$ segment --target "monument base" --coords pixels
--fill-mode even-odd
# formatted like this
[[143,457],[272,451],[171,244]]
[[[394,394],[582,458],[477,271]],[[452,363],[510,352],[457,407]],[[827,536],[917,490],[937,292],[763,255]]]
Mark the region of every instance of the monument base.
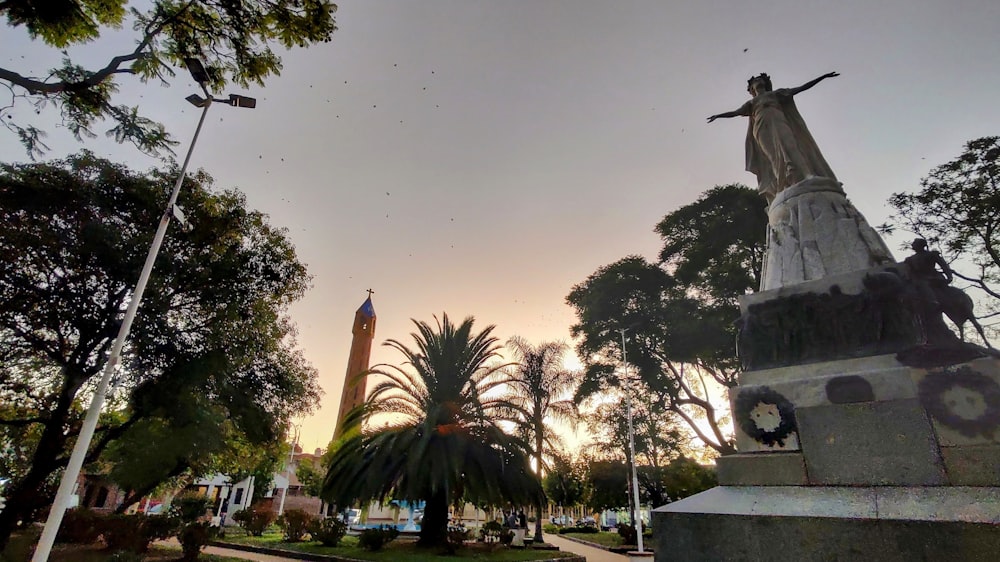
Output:
[[680,561],[744,561],[795,562],[816,560],[901,562],[961,560],[971,562],[995,561],[1000,551],[1000,487],[842,487],[820,486],[721,486],[654,510],[652,516],[657,562]]
[[763,266],[761,290],[766,291],[838,274],[867,269],[894,261],[891,253],[882,239],[850,202],[836,180],[822,177],[811,177],[782,190],[768,208],[769,223],[767,237],[767,248]]

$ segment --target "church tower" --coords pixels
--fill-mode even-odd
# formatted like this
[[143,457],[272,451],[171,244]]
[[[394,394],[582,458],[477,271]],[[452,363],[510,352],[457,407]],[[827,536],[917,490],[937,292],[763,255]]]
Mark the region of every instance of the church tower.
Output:
[[357,379],[358,375],[368,370],[371,350],[374,334],[376,318],[371,299],[373,291],[368,289],[369,296],[356,312],[352,330],[353,336],[335,432],[334,439],[339,439],[342,435],[345,415],[352,409],[364,403],[366,396],[366,379]]

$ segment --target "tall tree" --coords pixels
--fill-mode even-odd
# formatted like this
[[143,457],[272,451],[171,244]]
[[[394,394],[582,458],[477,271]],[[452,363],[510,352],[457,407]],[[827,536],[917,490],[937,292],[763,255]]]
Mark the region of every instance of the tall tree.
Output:
[[555,455],[551,468],[543,477],[543,487],[549,499],[561,508],[560,515],[564,515],[566,507],[572,508],[582,503],[585,498],[585,485],[581,470],[570,461],[558,455]]
[[[577,416],[576,403],[571,399],[576,382],[574,374],[563,367],[563,360],[569,346],[561,342],[544,342],[535,347],[523,338],[515,336],[508,340],[507,345],[516,364],[510,386],[511,400],[525,412],[526,418],[521,421],[528,434],[529,443],[533,445],[532,451],[535,461],[535,468],[540,478],[544,471],[546,452],[552,449],[552,440],[556,434],[551,427],[551,421],[574,422]],[[536,505],[535,532],[534,541],[542,542],[542,506],[540,497]]]
[[[511,504],[534,504],[544,491],[530,468],[528,444],[504,432],[500,424],[524,413],[499,393],[499,388],[511,382],[505,371],[508,366],[498,362],[500,348],[490,326],[474,334],[472,316],[456,326],[445,313],[435,326],[413,320],[418,332],[412,334],[415,350],[393,339],[385,343],[403,354],[406,368],[380,363],[369,372],[386,378],[373,387],[365,405],[347,415],[345,435],[334,452],[324,482],[322,499],[338,505],[392,499],[426,502],[418,544],[425,546],[440,546],[446,539],[449,506],[466,501],[483,507]],[[392,414],[387,425],[378,427],[371,417],[381,414]],[[362,421],[368,421],[368,430],[363,431]]]
[[[631,402],[632,428],[635,456],[634,461],[628,446],[629,440],[628,414],[623,399],[620,395],[606,394],[596,398],[598,404],[587,416],[589,428],[596,441],[595,451],[605,459],[624,460],[628,467],[635,465],[641,499],[658,505],[663,496],[661,480],[648,476],[659,474],[667,463],[681,454],[683,438],[674,414],[655,398],[655,393],[649,391],[642,380],[632,380],[629,385],[620,388],[620,393],[629,393]],[[635,516],[633,481],[630,476],[627,481],[629,490],[628,499],[631,515]]]
[[710,189],[695,202],[668,214],[656,225],[655,230],[661,237],[663,245],[659,255],[660,262],[684,286],[695,290],[704,301],[736,305],[736,297],[759,288],[761,283],[767,221],[764,202],[757,191],[739,184],[729,184]]
[[720,388],[735,386],[738,369],[734,346],[735,334],[733,322],[739,315],[737,297],[758,288],[767,221],[762,202],[753,190],[736,184],[710,189],[696,202],[667,215],[655,228],[665,243],[657,265],[632,255],[599,269],[571,291],[566,301],[576,310],[577,322],[570,330],[579,339],[577,354],[585,359],[586,371],[576,396],[578,402],[617,385],[617,377],[612,376],[622,357],[621,329],[627,329],[626,348],[629,364],[636,367],[644,384],[667,408],[681,418],[706,445],[722,455],[736,452],[730,437],[723,429],[726,409],[718,406]]
[[[989,311],[995,314],[1000,313],[1000,137],[992,136],[972,140],[966,143],[964,151],[956,159],[936,167],[920,182],[921,188],[918,193],[895,193],[888,200],[894,211],[889,224],[882,225],[881,230],[891,233],[898,228],[925,239],[951,263],[956,276],[968,282],[984,296]],[[962,271],[971,266],[972,271]]]
[[[11,408],[0,409],[0,439],[10,442],[25,434],[34,438],[28,447],[18,446],[22,469],[7,489],[8,506],[0,515],[0,543],[5,543],[16,522],[51,499],[47,485],[67,461],[82,420],[83,408],[99,377],[178,170],[174,167],[137,173],[86,152],[64,160],[48,163],[0,167],[0,302],[0,395]],[[309,279],[284,231],[270,227],[263,214],[246,208],[244,197],[236,191],[211,193],[211,177],[201,173],[186,178],[182,199],[192,229],[170,232],[153,270],[114,382],[123,409],[102,419],[86,461],[95,461],[114,441],[130,433],[136,440],[171,426],[170,439],[187,440],[192,434],[179,428],[211,426],[210,420],[228,420],[231,429],[250,443],[263,444],[278,440],[289,418],[309,411],[319,399],[315,371],[295,347],[294,329],[286,308],[304,293]],[[175,453],[191,460],[188,448],[165,446],[155,454],[173,467]],[[211,404],[206,412],[197,406]]]
[[[143,82],[155,79],[164,84],[175,76],[174,67],[182,67],[187,56],[204,59],[211,89],[220,90],[230,83],[246,88],[252,83],[263,85],[266,78],[279,73],[282,66],[275,49],[289,49],[330,41],[336,27],[333,15],[337,7],[328,0],[155,0],[148,2],[130,2],[126,0],[66,0],[39,3],[33,0],[7,0],[0,2],[0,16],[5,16],[9,27],[23,30],[32,39],[63,54],[62,65],[55,69],[0,68],[0,81],[10,89],[14,102],[0,109],[0,121],[19,138],[32,158],[47,148],[41,140],[45,132],[25,121],[50,106],[57,109],[65,126],[79,140],[96,136],[92,128],[101,120],[113,123],[107,134],[120,142],[131,142],[145,152],[156,153],[174,144],[162,125],[139,114],[139,108],[113,103],[118,90],[117,77],[131,74]],[[104,64],[87,69],[73,61],[76,48],[95,41],[112,32],[117,36],[123,26],[134,29],[134,47],[124,48]],[[22,102],[31,107],[31,112],[14,112]],[[23,57],[20,64],[31,65]]]
[[[684,448],[684,439],[675,415],[655,398],[655,394],[644,387],[639,389],[631,389],[634,443],[638,465],[658,467],[681,455]],[[623,406],[624,399],[606,394],[599,402],[586,417],[589,429],[595,440],[595,450],[604,458],[629,460],[627,452],[628,435],[627,414]]]
[[678,457],[665,466],[660,468],[659,473],[655,477],[659,479],[663,495],[660,505],[685,498],[718,485],[718,481],[714,471],[686,457]]
[[[615,373],[622,358],[620,328],[631,327],[626,338],[629,365],[636,367],[644,388],[669,410],[679,416],[706,445],[723,455],[736,451],[721,424],[723,417],[710,388],[702,377],[708,377],[726,387],[736,384],[736,360],[727,358],[724,351],[735,340],[728,322],[724,323],[718,309],[706,308],[678,288],[675,280],[661,268],[637,256],[632,256],[600,269],[581,284],[574,287],[567,300],[577,311],[578,323],[572,327],[572,334],[579,338],[577,354],[586,358],[584,376],[576,395],[578,402],[619,387],[620,382]],[[707,375],[698,372],[702,367],[707,371]]]
[[617,509],[628,504],[628,472],[627,465],[620,461],[598,460],[591,460],[586,462],[586,477],[585,481],[586,489],[586,506],[593,512],[599,512],[609,509]]

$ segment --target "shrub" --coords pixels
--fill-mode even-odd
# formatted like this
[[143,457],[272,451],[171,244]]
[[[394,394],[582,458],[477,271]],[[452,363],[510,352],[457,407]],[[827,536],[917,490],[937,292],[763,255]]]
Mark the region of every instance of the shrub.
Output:
[[360,547],[373,552],[379,550],[386,544],[392,541],[398,536],[399,532],[395,527],[380,527],[376,528],[364,529],[360,534],[358,538],[358,543]]
[[490,543],[510,544],[513,538],[513,532],[506,528],[498,521],[488,521],[481,526],[480,531],[480,538],[483,542]]
[[637,534],[634,526],[630,524],[620,523],[617,526],[617,532],[622,538],[623,544],[628,545],[633,545],[637,544]]
[[207,522],[194,522],[184,526],[178,535],[178,539],[181,544],[183,555],[181,561],[192,561],[197,560],[201,551],[217,534],[217,529],[213,527]]
[[170,509],[170,515],[178,518],[183,524],[194,523],[206,515],[212,503],[210,499],[203,495],[189,492],[179,495],[172,501]]
[[169,537],[177,532],[182,522],[177,517],[153,516],[145,516],[143,527],[144,533],[154,540],[161,540]]
[[637,544],[637,538],[635,530],[631,525],[619,524],[617,526],[617,533],[622,539],[623,544],[630,545]]
[[238,524],[252,536],[262,536],[265,530],[275,521],[276,515],[269,510],[264,509],[259,506],[252,506],[252,507],[235,512],[232,517]]
[[598,533],[599,531],[596,527],[587,525],[583,526],[562,527],[558,531],[559,534],[576,533]]
[[89,509],[79,508],[66,511],[56,537],[56,542],[78,544],[91,544],[97,541],[101,533],[101,517]]
[[151,541],[167,538],[176,530],[176,520],[168,517],[155,516],[151,517],[139,514],[130,515],[112,514],[104,517],[100,526],[104,540],[109,550],[116,551],[123,550],[135,553],[144,553],[148,551]]
[[314,516],[300,509],[292,509],[284,512],[284,514],[277,519],[277,523],[284,533],[284,540],[288,542],[301,542],[309,531],[315,519]]
[[469,531],[463,527],[456,526],[454,527],[449,527],[445,539],[445,550],[447,554],[451,555],[456,553],[458,549],[464,546],[465,541],[469,539]]
[[325,546],[332,547],[338,546],[341,540],[345,536],[347,529],[347,524],[342,520],[335,517],[314,520],[309,531],[312,539],[319,541]]
[[550,534],[557,534],[560,528],[558,525],[552,524],[543,524],[543,532]]

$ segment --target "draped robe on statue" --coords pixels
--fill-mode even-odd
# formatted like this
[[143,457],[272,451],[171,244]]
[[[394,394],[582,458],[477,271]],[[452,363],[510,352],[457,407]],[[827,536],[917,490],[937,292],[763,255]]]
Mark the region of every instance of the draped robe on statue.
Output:
[[758,176],[759,190],[769,203],[784,189],[807,178],[815,176],[836,180],[834,173],[825,160],[796,107],[793,96],[788,89],[780,89],[760,94],[749,102],[749,123],[746,144],[746,169]]

